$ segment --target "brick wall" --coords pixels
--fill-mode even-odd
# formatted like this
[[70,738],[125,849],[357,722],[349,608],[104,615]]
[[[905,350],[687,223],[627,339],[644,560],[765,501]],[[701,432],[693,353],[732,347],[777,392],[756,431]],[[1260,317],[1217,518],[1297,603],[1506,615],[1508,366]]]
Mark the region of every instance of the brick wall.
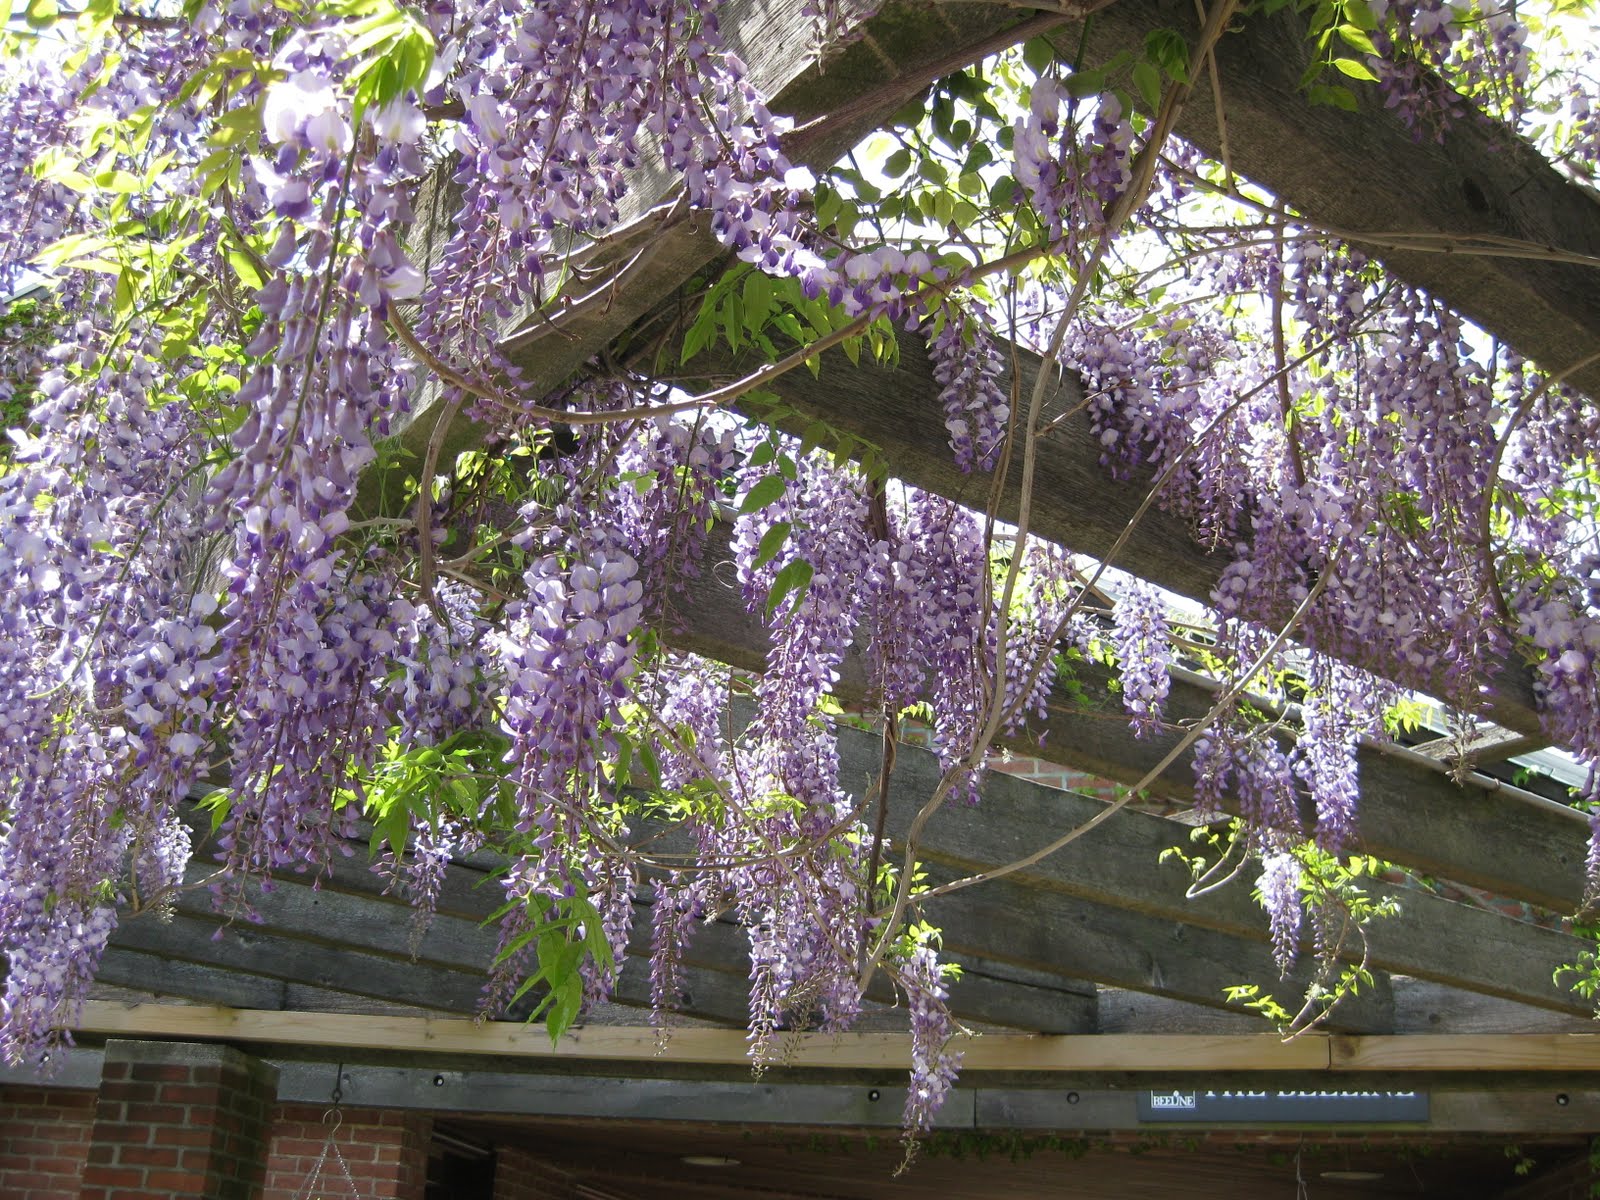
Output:
[[[327,1138],[322,1106],[272,1103],[273,1069],[228,1047],[156,1042],[111,1042],[98,1092],[27,1086],[0,1086],[0,1200],[292,1200],[301,1193]],[[424,1200],[432,1119],[423,1114],[355,1108],[343,1110],[336,1142],[363,1200]],[[324,1193],[335,1198],[349,1194],[336,1159],[330,1152],[323,1166]],[[513,1195],[512,1200],[550,1195],[531,1191]]]
[[10,1200],[77,1200],[84,1162],[88,1150],[96,1100],[94,1092],[14,1086],[0,1091],[0,1196]]
[[276,1090],[276,1069],[228,1046],[113,1040],[107,1044],[90,1145],[82,1179],[81,1200],[169,1200],[173,1197],[203,1196],[210,1200],[254,1200],[264,1167],[266,1124]]
[[423,1200],[431,1126],[428,1115],[367,1109],[345,1109],[340,1113],[333,1149],[325,1153],[330,1125],[324,1121],[325,1107],[304,1105],[282,1105],[276,1110],[271,1128],[266,1186],[261,1200],[292,1200],[303,1191],[321,1156],[321,1177],[325,1193],[336,1197],[350,1194],[339,1159],[341,1156],[360,1195],[368,1200]]

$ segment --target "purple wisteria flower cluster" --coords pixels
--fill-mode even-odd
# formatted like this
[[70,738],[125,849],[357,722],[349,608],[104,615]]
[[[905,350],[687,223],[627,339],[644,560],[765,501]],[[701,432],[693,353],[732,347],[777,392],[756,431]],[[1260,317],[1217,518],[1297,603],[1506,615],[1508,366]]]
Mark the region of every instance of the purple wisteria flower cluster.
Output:
[[[815,176],[722,33],[720,0],[607,0],[288,8],[242,0],[169,17],[62,16],[83,53],[7,61],[0,104],[0,291],[50,269],[52,344],[6,342],[0,403],[28,402],[0,468],[0,1056],[39,1061],[70,1027],[121,913],[162,907],[206,873],[222,912],[249,917],[256,886],[287,870],[320,876],[379,802],[407,805],[377,869],[427,917],[455,853],[488,845],[512,860],[486,1009],[500,1011],[543,971],[550,932],[575,967],[550,987],[591,1003],[609,995],[642,907],[651,905],[651,995],[663,1027],[697,925],[729,920],[749,939],[751,1058],[768,1062],[785,1028],[850,1025],[869,961],[905,995],[914,1039],[906,1128],[927,1129],[960,1063],[935,936],[883,926],[885,872],[858,781],[842,780],[833,724],[848,690],[885,723],[926,710],[951,795],[977,803],[991,735],[1021,739],[1049,706],[1063,636],[1084,643],[1083,587],[1068,551],[774,434],[764,463],[726,409],[683,415],[657,346],[625,339],[537,396],[504,347],[508,332],[555,340],[617,298],[595,272],[610,239],[647,244],[663,222],[704,228],[739,267],[783,278],[834,326],[876,317],[925,333],[949,440],[961,473],[994,471],[1012,423],[995,302],[959,265],[993,230],[927,248],[816,229]],[[1299,672],[1297,709],[1269,727],[1234,709],[1194,746],[1199,807],[1242,811],[1281,965],[1303,941],[1302,844],[1338,854],[1355,844],[1358,742],[1382,735],[1380,671],[1469,710],[1507,654],[1530,651],[1549,735],[1600,764],[1600,543],[1568,496],[1600,443],[1594,410],[1504,350],[1486,357],[1456,316],[1418,291],[1385,286],[1376,264],[1283,218],[1273,246],[1205,247],[1160,308],[1121,284],[1110,262],[1067,329],[1063,364],[1080,375],[1089,434],[1116,476],[1171,475],[1159,499],[1227,561],[1212,599],[1220,674]],[[1132,181],[1135,120],[1115,94],[1081,97],[1046,75],[1012,129],[1015,176],[1055,262],[1081,268]],[[1436,67],[1515,116],[1529,76],[1522,24],[1498,6],[1394,0],[1373,5],[1382,94],[1422,131],[1466,111]],[[1108,634],[1137,734],[1160,733],[1175,643],[1154,590],[1137,584],[1117,604]],[[721,572],[767,637],[762,670],[745,675],[678,649],[698,588]],[[445,409],[466,404],[515,455],[459,458],[442,425],[403,501],[385,491],[415,398],[432,388]],[[1176,145],[1144,219],[1178,212],[1204,171],[1194,150]],[[848,41],[875,4],[805,0],[819,44]],[[677,818],[695,853],[689,863],[630,840],[638,814]],[[1319,587],[1295,635],[1319,648],[1264,654],[1276,628]],[[427,753],[448,801],[390,786]],[[1285,327],[1241,341],[1237,321],[1271,294]],[[458,485],[505,526],[462,538]],[[1572,100],[1574,154],[1594,156],[1593,106]],[[210,788],[216,830],[192,841],[189,797]],[[730,564],[711,550],[728,504],[736,507]],[[442,239],[413,210],[424,193],[452,224]]]
[[979,313],[969,318],[954,306],[946,311],[943,326],[928,345],[934,378],[941,386],[940,398],[957,465],[963,472],[994,470],[1011,414],[1008,399],[998,381],[1003,366],[993,334]]
[[1164,704],[1170,687],[1168,637],[1166,622],[1158,594],[1149,585],[1135,582],[1116,601],[1110,640],[1121,664],[1121,683],[1124,707],[1129,712],[1135,736],[1145,737],[1160,731]]
[[1090,244],[1103,232],[1110,209],[1129,185],[1133,130],[1120,100],[1109,92],[1090,102],[1079,102],[1053,79],[1040,79],[1032,86],[1028,114],[1015,122],[1013,147],[1017,181],[1023,186],[1041,219],[1051,244],[1069,240],[1078,245]]

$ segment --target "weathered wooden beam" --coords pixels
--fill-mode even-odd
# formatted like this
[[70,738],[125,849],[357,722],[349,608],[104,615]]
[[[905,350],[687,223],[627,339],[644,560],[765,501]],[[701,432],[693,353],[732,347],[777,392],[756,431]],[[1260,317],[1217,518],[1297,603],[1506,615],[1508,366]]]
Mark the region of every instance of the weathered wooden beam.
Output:
[[[1446,1072],[1600,1072],[1600,1036],[1579,1034],[1368,1036],[1308,1033],[1287,1042],[1275,1035],[987,1035],[964,1044],[966,1071],[1182,1073],[1187,1071]],[[649,1028],[603,1027],[574,1029],[554,1045],[541,1025],[471,1020],[267,1012],[200,1006],[127,1006],[90,1001],[75,1028],[82,1033],[398,1051],[419,1050],[435,1055],[480,1054],[555,1060],[748,1066],[745,1033],[737,1030],[687,1029],[678,1031],[664,1052],[658,1050],[656,1032]],[[903,1068],[910,1051],[908,1034],[794,1034],[792,1066],[841,1070]]]
[[[177,908],[181,919],[168,927],[139,916],[118,931],[100,977],[107,983],[208,1002],[255,1008],[374,1009],[380,1000],[436,1011],[474,1013],[497,946],[498,932],[481,924],[503,903],[503,893],[483,871],[453,863],[446,871],[434,916],[420,935],[415,932],[415,909],[384,890],[384,879],[370,871],[359,848],[350,858],[337,858],[314,889],[305,878],[289,875],[248,896],[258,921],[228,923],[211,911],[203,888],[181,895]],[[1094,984],[970,955],[954,959],[968,972],[951,1004],[957,1018],[982,1024],[1054,1033],[1089,1032],[1096,1025]],[[749,950],[741,929],[725,923],[696,927],[686,955],[685,1015],[744,1025],[748,1006]],[[641,903],[629,962],[618,979],[617,1002],[648,1007],[649,906]],[[882,1003],[895,1000],[886,979],[879,977],[868,998]],[[360,970],[367,983],[341,985],[343,970]],[[242,936],[248,953],[222,944]],[[404,989],[394,994],[374,990],[371,983]],[[198,865],[191,872],[194,882],[205,876]]]
[[[1565,1014],[1413,978],[1395,976],[1391,980],[1395,1005],[1395,1034],[1581,1033],[1594,1031],[1593,1015],[1581,1016]],[[1099,1032],[1104,1033],[1247,1033],[1259,1028],[1259,1019],[1252,1014],[1214,1010],[1129,990],[1105,988],[1099,994]]]
[[[1512,130],[1475,115],[1414,133],[1386,106],[1376,86],[1340,78],[1358,95],[1358,112],[1309,103],[1298,83],[1315,50],[1293,10],[1281,9],[1270,18],[1255,14],[1237,20],[1216,48],[1230,162],[1237,173],[1272,190],[1315,223],[1375,235],[1367,249],[1398,277],[1425,289],[1549,371],[1564,371],[1600,351],[1600,286],[1595,263],[1566,262],[1561,255],[1600,258],[1600,203],[1593,192],[1563,176]],[[1191,39],[1198,30],[1195,7],[1180,0],[1120,0],[1089,19],[1051,34],[1064,58],[1095,64],[1136,45],[1154,28],[1171,28]],[[1527,247],[1521,256],[1408,252],[1383,244],[1381,234],[1413,233],[1506,239]],[[1179,117],[1178,133],[1217,158],[1221,149],[1216,109],[1201,87]],[[1593,362],[1570,378],[1573,386],[1600,397],[1600,363]]]
[[[1574,911],[1581,902],[1587,823],[1576,811],[1481,778],[1457,784],[1440,765],[1421,758],[1362,747],[1358,757],[1362,796],[1357,815],[1358,848],[1383,859],[1558,911]],[[1144,739],[1134,737],[1104,668],[1078,663],[1072,691],[1059,685],[1050,697],[1042,747],[1036,729],[1018,748],[1122,783],[1135,784],[1156,766],[1181,735],[1175,728]],[[738,593],[708,574],[697,581],[679,610],[684,622],[669,635],[682,647],[742,668],[759,671],[764,667],[767,634],[745,611]],[[1214,703],[1214,693],[1194,677],[1179,674],[1173,681],[1166,712],[1173,723],[1201,718]],[[1193,794],[1192,758],[1186,753],[1160,774],[1150,788],[1157,793],[1187,798]],[[863,653],[858,649],[847,656],[836,691],[847,702],[864,697]],[[711,562],[728,556],[720,533],[706,557]]]
[[1548,739],[1541,736],[1518,735],[1490,726],[1461,737],[1441,737],[1409,747],[1415,752],[1450,765],[1465,764],[1470,766],[1503,761],[1541,749],[1549,745]]
[[[178,914],[169,923],[142,919],[123,922],[114,935],[113,946],[142,952],[168,960],[424,1008],[462,1013],[474,1011],[485,980],[481,963],[475,973],[438,966],[422,970],[402,957],[365,952],[337,942],[316,943],[240,923],[214,939],[220,925],[216,918]],[[325,930],[336,939],[336,928]]]
[[[730,0],[718,15],[726,47],[746,62],[748,82],[770,99],[770,111],[793,118],[798,128],[785,147],[794,163],[826,166],[886,120],[935,77],[959,69],[1066,18],[1030,17],[1001,5],[903,0],[887,4],[861,27],[859,39],[821,66],[811,60],[812,22],[800,0]],[[578,261],[601,278],[618,271],[614,286],[599,287],[585,304],[557,303],[544,313],[523,312],[505,323],[505,348],[514,354],[527,396],[541,399],[725,250],[701,221],[665,204],[675,198],[677,186],[648,151],[619,204],[618,230],[595,246],[576,248]],[[459,196],[442,167],[423,187],[416,203],[419,229],[412,252],[424,264],[434,264],[450,237]],[[420,458],[444,409],[436,388],[417,396],[414,409],[399,437]],[[441,437],[441,463],[450,464],[458,452],[480,446],[486,430],[459,416]],[[362,508],[382,503],[376,475],[363,480]]]
[[[1551,980],[1555,969],[1577,960],[1586,946],[1582,939],[1370,878],[1360,886],[1374,900],[1392,900],[1402,910],[1396,918],[1376,920],[1346,947],[1346,957],[1391,971],[1572,1014],[1587,1015],[1592,1005]],[[1265,914],[1248,894],[1248,881],[1188,900],[1189,872],[1177,859],[1160,862],[1164,850],[1187,846],[1188,827],[1160,817],[1128,809],[1011,879],[1031,889],[1046,889],[1242,938],[1266,941]],[[928,822],[918,856],[958,873],[973,873],[1023,857],[1103,813],[1107,803],[994,772],[986,779],[979,807],[948,803]],[[936,757],[924,749],[906,746],[897,755],[888,826],[898,845],[918,806],[933,792],[941,773]],[[876,737],[844,728],[839,733],[841,776],[850,787],[876,773],[881,752]]]
[[[1097,1026],[1097,999],[1093,983],[1063,977],[1060,971],[1033,971],[974,953],[950,954],[941,957],[961,967],[962,974],[950,987],[950,1011],[960,1019],[1044,1033],[1088,1033]],[[682,964],[700,972],[698,984],[692,978],[684,984],[690,1000],[684,1011],[694,1013],[699,991],[731,985],[747,1006],[750,968],[748,940],[745,930],[733,922],[719,921],[694,925],[681,956]],[[882,1004],[894,1004],[898,998],[886,975],[879,971],[869,987],[866,999]],[[629,953],[646,960],[650,953],[649,921],[638,919]],[[648,978],[643,961],[630,968],[638,980]]]
[[[1267,945],[1184,922],[1082,900],[1057,892],[1002,879],[924,903],[921,910],[941,932],[942,944],[955,953],[975,954],[1211,1007],[1227,1008],[1227,989],[1252,982],[1291,1013],[1300,1011],[1315,971],[1302,961],[1281,981]],[[1344,998],[1327,1016],[1329,1026],[1366,1033],[1394,1029],[1394,1004],[1387,977],[1378,972],[1372,985]],[[950,878],[949,870],[933,864],[927,875],[935,885]]]
[[[1154,507],[1138,516],[1152,480],[1150,472],[1135,469],[1125,481],[1113,480],[1102,463],[1103,447],[1092,433],[1077,377],[1059,374],[1047,387],[1046,410],[1053,419],[1036,460],[1031,530],[1036,536],[1111,564],[1179,594],[1206,603],[1230,556],[1210,552],[1195,539],[1186,521]],[[955,465],[925,343],[918,334],[898,330],[898,360],[889,368],[864,360],[856,366],[839,350],[822,354],[819,374],[795,370],[773,381],[768,389],[796,414],[778,423],[795,433],[815,419],[878,449],[896,477],[921,489],[979,508],[988,500],[993,476],[986,473],[962,474]],[[1532,738],[1541,736],[1530,674],[1518,664],[1500,671],[1483,697],[1484,714],[1501,725]],[[701,378],[680,381],[689,388],[708,386],[754,369],[758,362],[748,354],[734,355],[720,345],[702,352],[687,367]],[[1037,378],[1041,360],[1029,350],[1012,348],[998,384],[1027,397]],[[1017,518],[1022,466],[1017,455],[996,511],[1005,521]],[[1438,681],[1428,678],[1401,679],[1402,684],[1426,690]],[[1132,528],[1114,558],[1110,553]]]
[[467,1011],[444,1008],[435,1003],[404,1004],[349,992],[290,982],[208,964],[186,962],[113,944],[105,953],[89,998],[122,1002],[169,1003],[176,1001],[268,1010],[373,1013],[412,1016],[437,1015],[468,1015]]
[[1397,978],[1393,981],[1396,1003],[1396,1032],[1483,1034],[1487,1033],[1594,1032],[1596,1028],[1592,1011],[1582,1017],[1561,1014],[1422,980]]

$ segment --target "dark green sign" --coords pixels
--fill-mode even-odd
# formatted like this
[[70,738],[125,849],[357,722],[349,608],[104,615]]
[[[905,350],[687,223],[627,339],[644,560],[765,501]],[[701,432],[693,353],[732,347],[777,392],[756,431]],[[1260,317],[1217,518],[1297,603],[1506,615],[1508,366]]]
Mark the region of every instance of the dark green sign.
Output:
[[1368,1091],[1249,1091],[1178,1088],[1140,1092],[1138,1103],[1140,1121],[1157,1122],[1340,1123],[1417,1123],[1429,1120],[1429,1100],[1426,1092]]

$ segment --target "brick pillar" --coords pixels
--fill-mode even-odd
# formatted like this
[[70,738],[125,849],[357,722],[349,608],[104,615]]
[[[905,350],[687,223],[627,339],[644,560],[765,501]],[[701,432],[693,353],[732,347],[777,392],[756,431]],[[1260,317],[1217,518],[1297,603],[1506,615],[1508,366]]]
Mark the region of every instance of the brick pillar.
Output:
[[80,1180],[93,1122],[96,1098],[93,1092],[24,1086],[0,1089],[0,1196],[8,1200],[74,1200],[79,1194]]
[[[268,1169],[263,1200],[293,1200],[304,1193],[306,1183],[321,1161],[322,1194],[338,1197],[348,1195],[345,1169],[363,1200],[424,1200],[432,1118],[426,1114],[355,1107],[342,1109],[336,1132],[328,1120],[326,1106],[285,1104],[275,1110],[267,1159]],[[335,1135],[329,1148],[330,1130]]]
[[80,1197],[86,1200],[254,1200],[259,1195],[264,1168],[268,1117],[276,1092],[276,1069],[231,1047],[201,1044],[111,1040],[107,1043],[101,1083]]

